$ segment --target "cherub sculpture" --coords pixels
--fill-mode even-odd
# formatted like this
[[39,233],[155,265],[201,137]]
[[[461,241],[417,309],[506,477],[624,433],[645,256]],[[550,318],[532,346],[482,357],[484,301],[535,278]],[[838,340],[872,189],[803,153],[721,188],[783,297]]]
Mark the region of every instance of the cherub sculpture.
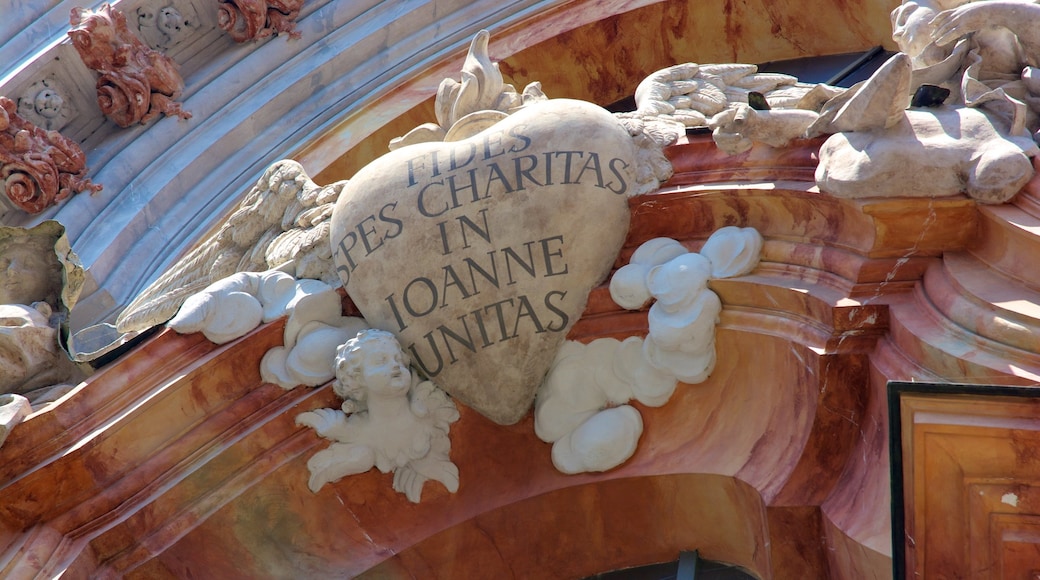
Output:
[[55,131],[45,131],[19,116],[17,112],[17,104],[12,100],[0,95],[0,191],[18,208],[32,214],[38,213],[77,192],[88,190],[92,192],[101,191],[101,186],[93,184],[87,177],[86,157],[81,148],[74,142]]
[[450,425],[460,417],[452,400],[431,382],[421,381],[409,367],[409,359],[391,333],[369,328],[338,348],[335,366],[337,379],[332,388],[344,401],[341,410],[325,408],[298,414],[296,422],[314,429],[321,436],[334,442],[326,449],[318,452],[308,461],[310,490],[316,492],[326,483],[334,482],[345,476],[366,472],[374,467],[385,473],[394,472],[393,487],[413,502],[419,502],[423,485],[429,479],[439,481],[453,494],[458,488],[458,467],[449,459],[450,443],[448,436]]
[[231,36],[233,40],[240,43],[258,40],[281,33],[286,33],[292,38],[300,38],[300,33],[295,30],[295,20],[298,16],[304,0],[219,0],[218,25]]
[[192,114],[183,110],[177,101],[184,88],[184,82],[173,60],[149,47],[129,30],[125,14],[105,3],[96,11],[73,7],[69,20],[73,28],[68,33],[82,61],[87,67],[101,73],[96,85],[98,103],[103,113],[116,124],[124,128],[137,123],[144,124],[161,114],[190,119]]

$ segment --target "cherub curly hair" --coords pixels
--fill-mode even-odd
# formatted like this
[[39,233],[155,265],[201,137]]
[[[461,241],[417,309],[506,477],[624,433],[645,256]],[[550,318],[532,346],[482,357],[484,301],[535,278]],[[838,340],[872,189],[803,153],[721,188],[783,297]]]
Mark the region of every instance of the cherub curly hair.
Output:
[[352,400],[362,404],[366,397],[366,392],[362,377],[362,373],[364,364],[362,354],[366,345],[381,341],[391,341],[400,352],[406,365],[410,365],[410,357],[401,349],[400,344],[392,333],[377,329],[365,329],[356,336],[337,348],[335,364],[336,380],[333,384],[333,389],[336,394],[345,400]]

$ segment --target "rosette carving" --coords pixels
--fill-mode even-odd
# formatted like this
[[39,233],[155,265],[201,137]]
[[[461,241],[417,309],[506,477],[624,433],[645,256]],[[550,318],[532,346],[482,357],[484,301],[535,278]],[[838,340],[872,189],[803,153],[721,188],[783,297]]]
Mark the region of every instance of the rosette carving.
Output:
[[145,124],[160,114],[188,119],[192,114],[183,110],[177,100],[185,87],[175,61],[149,47],[129,30],[125,14],[104,3],[96,12],[76,7],[71,12],[70,23],[75,27],[67,33],[86,67],[101,73],[96,86],[99,106],[107,117],[124,128],[137,123]]
[[238,43],[253,41],[286,32],[291,38],[300,38],[300,33],[295,30],[295,21],[303,4],[303,0],[220,0],[218,7],[218,26],[225,31]]
[[87,171],[85,154],[76,143],[55,131],[46,131],[25,120],[17,114],[17,104],[10,99],[0,96],[0,189],[15,206],[29,213],[36,214],[77,192],[87,190],[94,192],[101,190],[101,186],[93,184],[86,176]]

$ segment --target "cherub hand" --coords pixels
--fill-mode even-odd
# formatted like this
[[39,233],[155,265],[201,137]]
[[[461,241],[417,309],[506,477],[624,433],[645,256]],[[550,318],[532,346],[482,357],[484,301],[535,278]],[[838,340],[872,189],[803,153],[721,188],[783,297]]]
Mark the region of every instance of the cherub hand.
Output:
[[302,413],[297,416],[295,421],[297,425],[310,427],[316,431],[319,436],[327,437],[329,433],[344,425],[346,421],[346,415],[341,411],[329,408],[320,408],[314,410]]

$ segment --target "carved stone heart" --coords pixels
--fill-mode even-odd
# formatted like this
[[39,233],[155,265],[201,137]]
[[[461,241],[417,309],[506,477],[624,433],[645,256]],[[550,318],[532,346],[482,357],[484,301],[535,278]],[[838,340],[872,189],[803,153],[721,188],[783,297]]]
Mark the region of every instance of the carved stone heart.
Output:
[[331,234],[335,263],[349,295],[372,326],[394,332],[417,368],[450,394],[498,424],[513,424],[527,412],[560,344],[583,311],[590,289],[607,275],[627,232],[629,217],[626,193],[635,184],[635,151],[627,131],[605,110],[581,101],[549,100],[522,110],[474,136],[460,141],[418,144],[393,151],[363,168],[344,188],[333,214]]

